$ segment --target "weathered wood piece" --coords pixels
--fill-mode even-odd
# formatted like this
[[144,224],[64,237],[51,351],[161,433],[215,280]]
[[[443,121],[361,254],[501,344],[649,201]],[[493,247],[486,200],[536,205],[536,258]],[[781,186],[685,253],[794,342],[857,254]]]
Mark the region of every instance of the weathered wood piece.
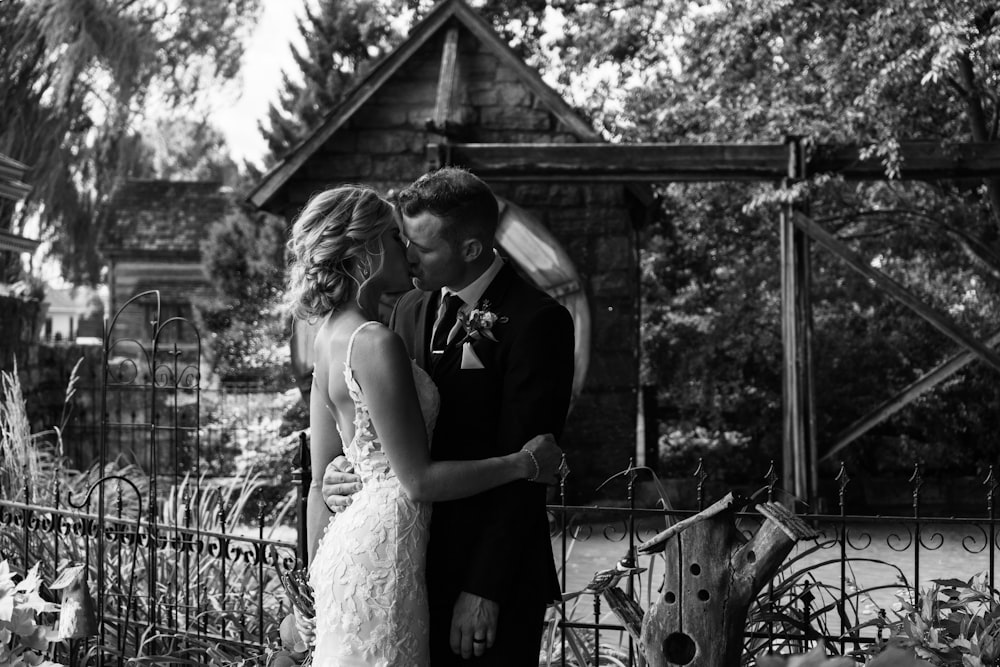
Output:
[[[640,553],[662,552],[665,560],[664,580],[659,598],[641,619],[640,647],[650,666],[687,665],[694,667],[739,667],[743,645],[743,634],[750,603],[773,576],[798,539],[815,537],[816,533],[782,505],[771,503],[756,505],[766,521],[749,541],[735,525],[735,514],[746,502],[738,496],[730,494],[699,514],[676,524],[640,546]],[[605,596],[617,613],[619,608],[624,611],[623,621],[635,625],[635,611],[622,596],[605,592]]]
[[[489,144],[458,143],[442,147],[441,162],[466,166],[487,180],[527,180],[652,182],[734,180],[780,180],[788,175],[788,147],[783,143],[751,144]],[[900,178],[922,180],[995,177],[1000,175],[1000,142],[943,145],[936,142],[905,142],[900,145]],[[813,147],[804,166],[803,174],[836,173],[848,179],[867,180],[886,180],[886,169],[880,157],[861,159],[861,148],[856,146],[819,144]]]
[[442,50],[441,64],[436,95],[435,113],[433,119],[437,129],[442,130],[451,119],[453,108],[453,100],[457,79],[457,58],[459,34],[458,26],[452,26],[447,30]]
[[641,641],[642,624],[644,613],[640,605],[622,589],[615,585],[603,591],[603,595],[609,606],[622,623],[631,636],[637,643]]

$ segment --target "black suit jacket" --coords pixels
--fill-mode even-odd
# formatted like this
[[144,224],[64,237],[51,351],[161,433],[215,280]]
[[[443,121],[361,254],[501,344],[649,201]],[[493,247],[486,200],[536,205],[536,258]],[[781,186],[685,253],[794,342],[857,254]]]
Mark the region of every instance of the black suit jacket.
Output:
[[[415,290],[404,295],[397,304],[390,325],[403,338],[412,357],[431,374],[441,394],[441,409],[432,440],[432,457],[436,460],[471,460],[517,452],[533,436],[550,432],[560,437],[570,402],[574,363],[574,330],[571,316],[561,304],[523,280],[506,264],[488,287],[479,305],[506,319],[493,325],[494,342],[482,337],[471,346],[485,368],[461,369],[462,348],[460,335],[430,369],[427,346],[439,295]],[[432,609],[436,599],[448,609],[461,590],[499,602],[502,612],[518,602],[536,604],[557,600],[561,596],[553,560],[545,505],[546,486],[519,480],[467,499],[434,503],[427,563]]]

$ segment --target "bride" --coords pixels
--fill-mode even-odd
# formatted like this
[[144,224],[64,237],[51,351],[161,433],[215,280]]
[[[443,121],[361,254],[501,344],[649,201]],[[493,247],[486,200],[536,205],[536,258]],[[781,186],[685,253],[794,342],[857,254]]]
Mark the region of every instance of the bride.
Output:
[[[428,375],[408,358],[403,341],[376,320],[380,295],[410,288],[409,268],[391,205],[369,187],[344,185],[313,196],[292,227],[289,245],[291,260],[288,296],[293,314],[298,318],[322,321],[315,338],[315,367],[310,402],[313,483],[309,499],[310,582],[314,590],[316,611],[313,664],[319,667],[428,665],[427,625],[428,619],[424,573],[425,552],[432,501],[464,498],[518,479],[552,482],[562,455],[550,434],[535,436],[520,452],[479,461],[431,461],[429,449],[439,406],[438,391]],[[319,493],[327,464],[343,452],[361,478],[361,490],[353,496],[350,507],[331,518]]]

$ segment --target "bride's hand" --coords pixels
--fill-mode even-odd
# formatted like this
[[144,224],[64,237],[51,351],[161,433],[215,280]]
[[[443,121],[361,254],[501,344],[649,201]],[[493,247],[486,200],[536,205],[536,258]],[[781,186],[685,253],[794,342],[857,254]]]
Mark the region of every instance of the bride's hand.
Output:
[[[557,473],[563,460],[563,453],[552,434],[544,434],[535,437],[528,441],[521,451],[529,452],[532,456],[528,462],[529,470],[528,479],[542,484],[555,484],[558,480]],[[536,472],[538,478],[533,478]],[[537,463],[537,471],[534,468]]]

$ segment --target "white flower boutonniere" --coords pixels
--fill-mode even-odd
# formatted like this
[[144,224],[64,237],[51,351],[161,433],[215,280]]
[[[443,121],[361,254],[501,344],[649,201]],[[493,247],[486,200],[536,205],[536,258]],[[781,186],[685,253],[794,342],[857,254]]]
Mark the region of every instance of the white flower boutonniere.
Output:
[[507,317],[498,315],[490,310],[490,305],[488,301],[483,301],[480,305],[462,316],[462,323],[466,333],[464,341],[475,341],[483,338],[497,343],[496,338],[492,331],[494,325],[498,323],[502,324],[508,321]]

